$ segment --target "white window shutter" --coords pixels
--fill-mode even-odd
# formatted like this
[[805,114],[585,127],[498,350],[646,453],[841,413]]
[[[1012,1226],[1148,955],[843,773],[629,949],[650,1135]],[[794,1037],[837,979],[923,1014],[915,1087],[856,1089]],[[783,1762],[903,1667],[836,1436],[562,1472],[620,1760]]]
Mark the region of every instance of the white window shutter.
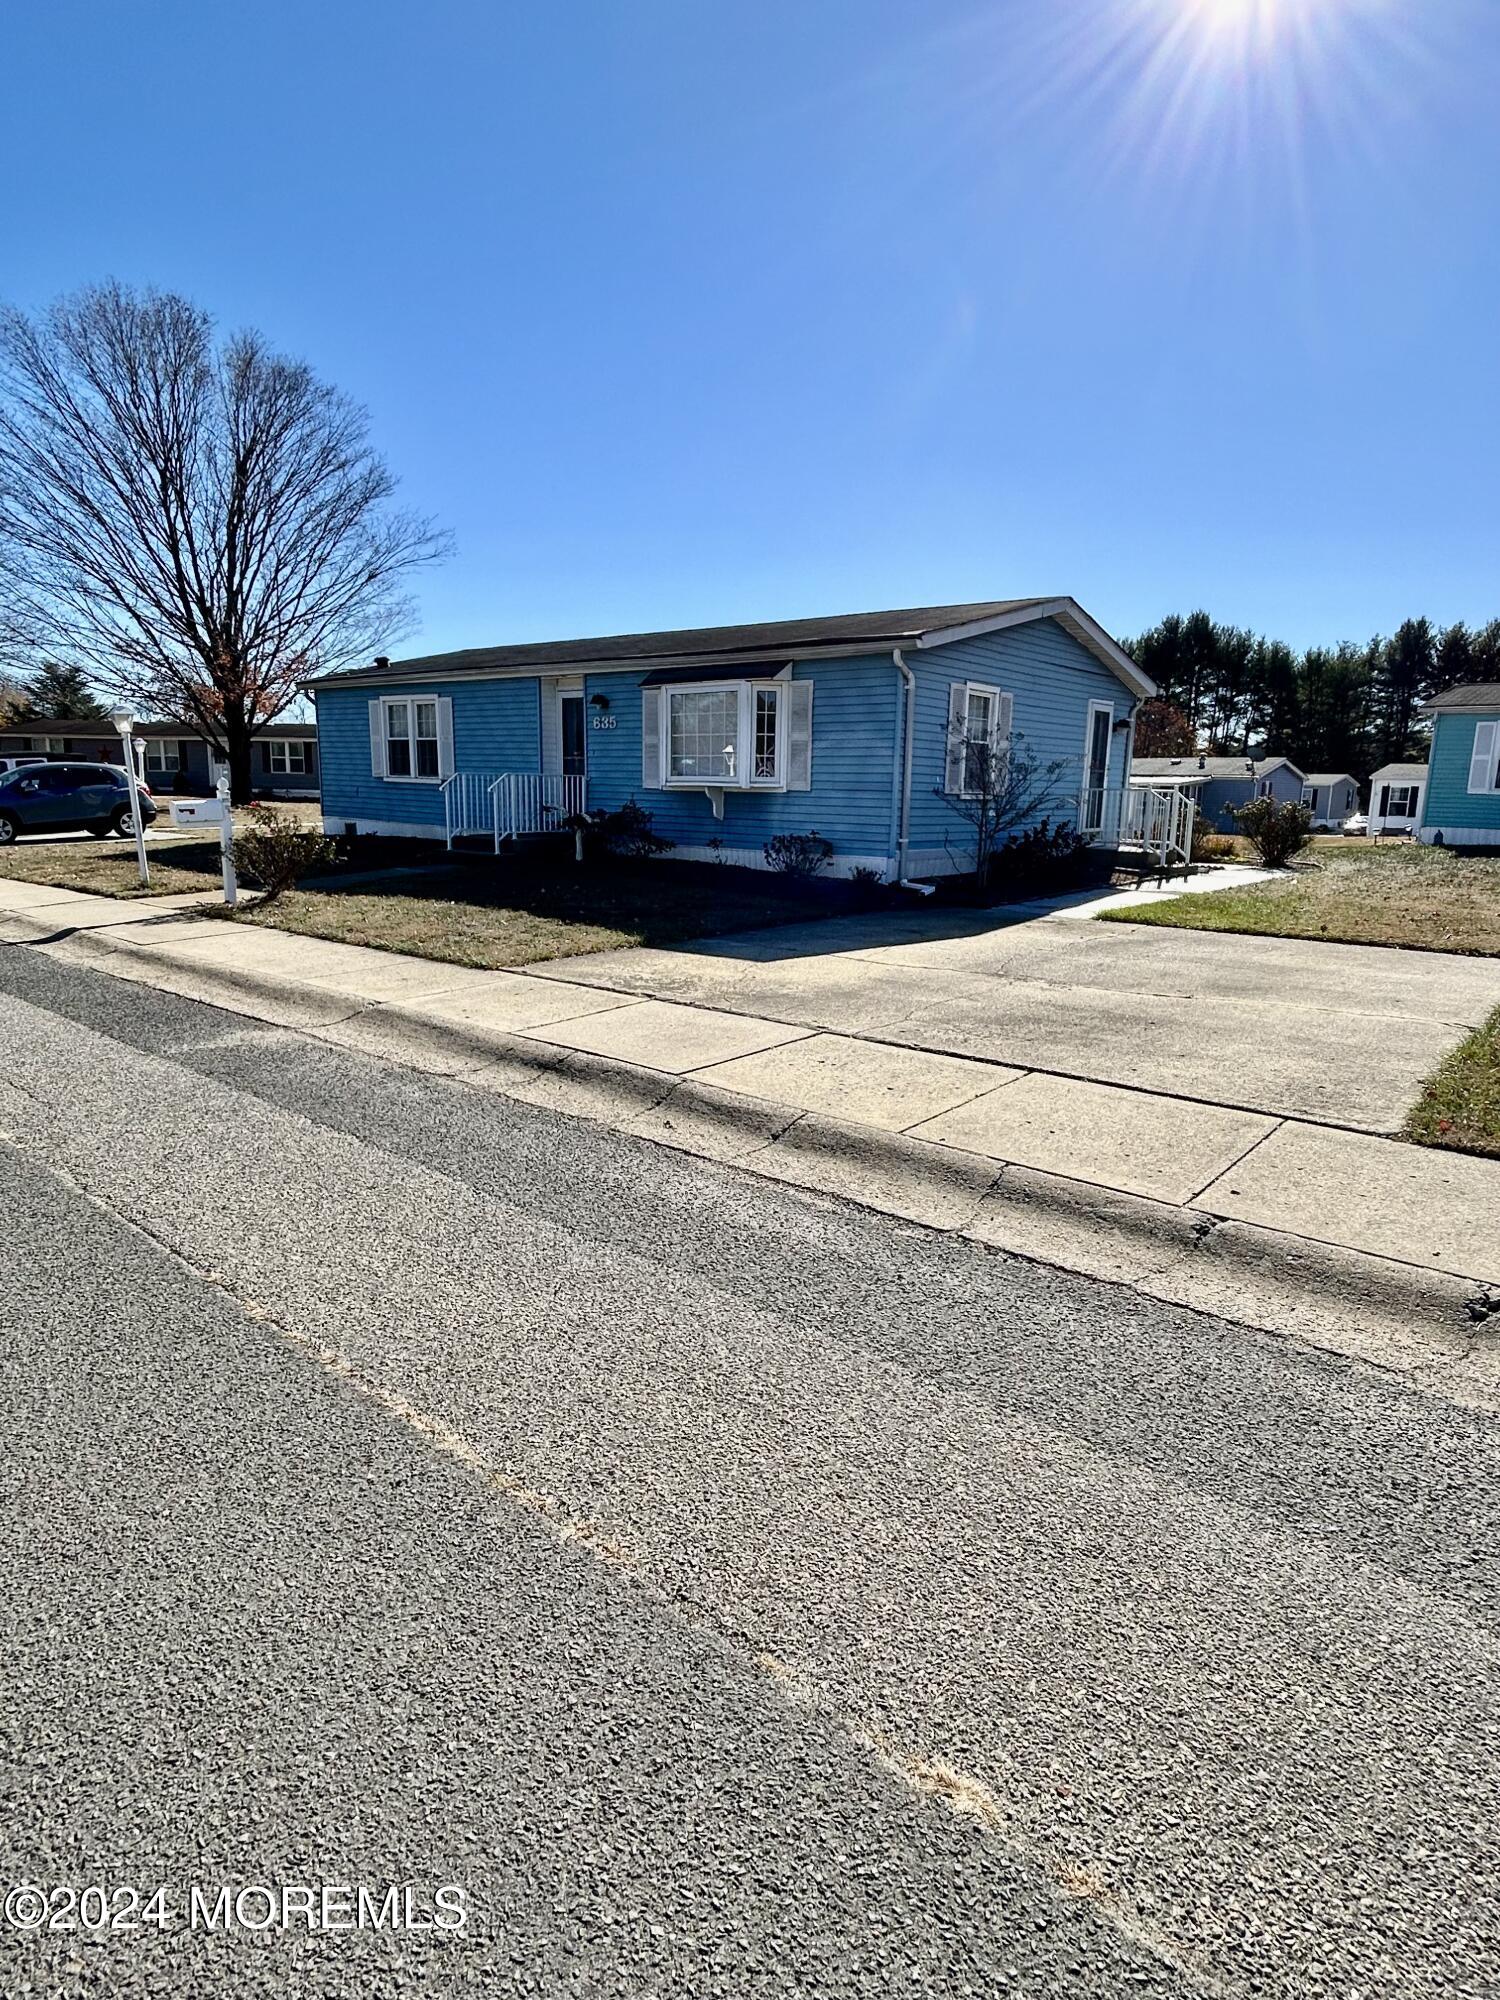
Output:
[[[995,776],[997,787],[1008,782],[1008,768],[1013,725],[1013,696],[1008,692],[1001,691],[998,696],[993,744],[996,755],[996,769]],[[1106,785],[1108,782],[1108,772],[1106,768]]]
[[964,791],[967,761],[967,684],[955,681],[950,686],[944,789],[947,794],[958,795]]
[[663,690],[656,688],[642,689],[642,784],[644,788],[661,788],[663,781],[663,738],[662,715]]
[[812,708],[814,683],[810,680],[786,682],[784,696],[787,703],[786,738],[786,789],[790,791],[810,791],[812,784]]
[[444,696],[437,698],[436,709],[439,778],[445,779],[453,775],[455,768],[453,705],[451,697]]
[[372,776],[383,779],[387,775],[386,764],[386,750],[382,702],[378,699],[373,699],[368,704],[371,763]]
[[1500,723],[1492,721],[1480,721],[1476,725],[1467,789],[1470,794],[1481,793],[1490,794],[1496,789],[1497,765],[1500,760],[1496,738],[1500,736]]

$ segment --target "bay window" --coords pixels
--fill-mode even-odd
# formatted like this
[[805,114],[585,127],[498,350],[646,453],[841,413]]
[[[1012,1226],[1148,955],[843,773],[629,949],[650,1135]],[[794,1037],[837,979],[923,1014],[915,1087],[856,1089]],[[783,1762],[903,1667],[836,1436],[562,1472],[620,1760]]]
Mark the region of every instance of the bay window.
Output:
[[714,787],[782,787],[784,779],[783,691],[781,685],[738,682],[703,686],[677,686],[666,688],[666,782],[670,785]]

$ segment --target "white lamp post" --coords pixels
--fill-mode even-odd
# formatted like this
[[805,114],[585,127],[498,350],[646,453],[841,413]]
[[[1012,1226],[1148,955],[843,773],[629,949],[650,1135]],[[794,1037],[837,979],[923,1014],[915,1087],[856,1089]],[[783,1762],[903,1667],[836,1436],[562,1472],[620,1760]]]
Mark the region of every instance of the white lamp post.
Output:
[[128,711],[121,709],[113,712],[111,717],[122,741],[123,759],[129,793],[140,880],[143,886],[149,886],[149,870],[146,851],[143,817],[141,811],[133,741],[133,718]]

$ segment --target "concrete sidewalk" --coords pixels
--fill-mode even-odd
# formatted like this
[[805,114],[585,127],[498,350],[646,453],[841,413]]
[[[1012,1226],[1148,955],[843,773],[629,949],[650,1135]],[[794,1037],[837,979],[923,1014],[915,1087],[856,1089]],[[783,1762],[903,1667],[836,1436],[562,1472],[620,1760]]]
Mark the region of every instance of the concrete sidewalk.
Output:
[[[1298,1334],[1500,1407],[1500,1165],[1284,1115],[864,1036],[697,1002],[645,996],[571,978],[580,960],[529,972],[477,971],[190,914],[193,898],[97,907],[104,900],[0,882],[0,935],[272,1024],[577,1115],[672,1146],[1261,1327]],[[785,936],[761,934],[770,953]]]

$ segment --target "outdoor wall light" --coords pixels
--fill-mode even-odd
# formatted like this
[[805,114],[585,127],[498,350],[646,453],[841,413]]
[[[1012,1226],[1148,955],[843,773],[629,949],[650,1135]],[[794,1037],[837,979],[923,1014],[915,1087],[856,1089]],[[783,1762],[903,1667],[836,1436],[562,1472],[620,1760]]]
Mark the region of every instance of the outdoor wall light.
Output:
[[590,697],[591,706],[600,710],[608,710],[610,706],[609,698],[602,693],[596,693]]

